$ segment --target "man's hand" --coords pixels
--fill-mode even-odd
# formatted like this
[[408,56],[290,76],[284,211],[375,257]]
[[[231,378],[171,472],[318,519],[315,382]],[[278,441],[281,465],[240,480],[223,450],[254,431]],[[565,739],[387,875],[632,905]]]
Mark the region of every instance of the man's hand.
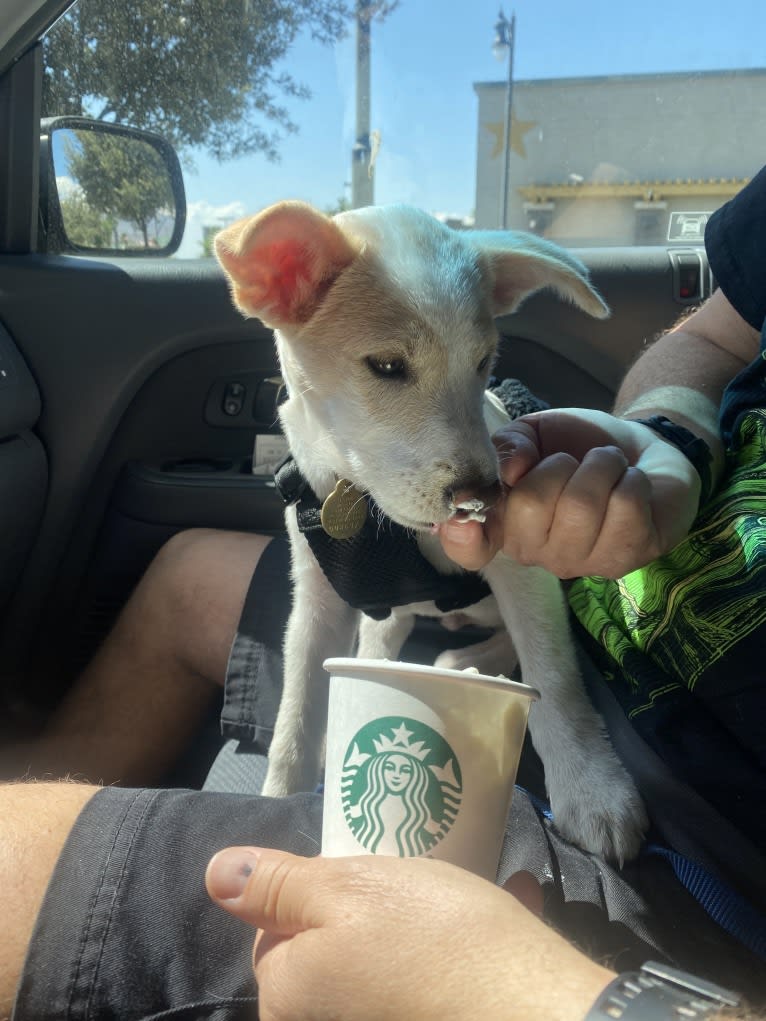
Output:
[[403,1021],[449,1021],[474,1017],[489,1021],[570,1021],[583,1016],[614,975],[575,950],[512,895],[473,874],[440,861],[373,856],[359,858],[305,859],[270,849],[230,848],[212,858],[206,880],[209,894],[227,910],[263,930],[256,940],[253,959],[259,990],[260,1021]]
[[485,524],[448,522],[437,529],[447,555],[466,569],[480,570],[500,551],[522,564],[542,566],[562,579],[593,574],[618,578],[667,552],[685,537],[696,515],[700,491],[700,477],[682,452],[645,426],[593,410],[569,409],[539,412],[516,420],[495,434],[502,480],[506,487],[502,501],[491,510]]

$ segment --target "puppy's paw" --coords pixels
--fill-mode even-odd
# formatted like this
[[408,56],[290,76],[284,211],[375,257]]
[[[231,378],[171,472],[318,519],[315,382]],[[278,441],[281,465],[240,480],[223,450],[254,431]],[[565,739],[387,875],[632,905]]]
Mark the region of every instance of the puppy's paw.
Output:
[[490,676],[503,675],[510,678],[518,662],[518,657],[509,635],[504,630],[484,641],[460,648],[445,650],[437,658],[434,665],[444,669],[465,670],[473,667],[483,674]]
[[274,770],[269,766],[266,778],[265,778],[261,794],[266,797],[277,798],[285,797],[294,792],[289,789],[286,777]]
[[471,653],[470,647],[457,649],[448,649],[440,653],[434,661],[434,666],[442,669],[455,670],[466,670],[474,667],[479,669],[483,673],[484,671],[476,661],[476,656]]
[[551,791],[551,806],[555,828],[567,839],[590,852],[620,866],[638,855],[648,824],[648,818],[641,798],[628,774],[610,750],[609,761],[592,761],[579,777],[572,773],[566,783],[555,792]]
[[283,797],[300,792],[311,792],[316,791],[321,771],[318,754],[311,754],[306,746],[299,752],[293,745],[273,740],[269,753],[267,773],[263,786],[262,794],[269,797]]

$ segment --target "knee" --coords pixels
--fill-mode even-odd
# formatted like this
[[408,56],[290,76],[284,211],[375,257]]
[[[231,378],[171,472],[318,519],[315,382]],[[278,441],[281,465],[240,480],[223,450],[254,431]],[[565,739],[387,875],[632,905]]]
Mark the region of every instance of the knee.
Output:
[[256,565],[270,538],[259,534],[207,529],[189,529],[175,535],[158,551],[135,594],[141,612],[153,631],[162,631],[167,639],[177,627],[187,642],[232,618],[235,624]]
[[168,579],[181,575],[187,570],[195,571],[197,565],[209,556],[209,551],[214,550],[225,533],[215,529],[199,528],[191,528],[176,533],[164,544],[156,554],[147,572],[155,575],[160,579],[164,578]]
[[151,609],[164,614],[170,610],[188,610],[201,579],[215,560],[215,548],[219,535],[215,530],[195,528],[176,533],[160,548],[144,574],[136,594]]
[[[217,587],[219,576],[226,572],[229,555],[228,551],[235,534],[213,529],[193,528],[176,533],[160,549],[149,566],[142,581],[142,586],[157,604],[157,609],[189,611],[200,602],[200,596],[204,590]],[[243,542],[250,538],[259,539],[259,535],[250,537],[242,535]]]

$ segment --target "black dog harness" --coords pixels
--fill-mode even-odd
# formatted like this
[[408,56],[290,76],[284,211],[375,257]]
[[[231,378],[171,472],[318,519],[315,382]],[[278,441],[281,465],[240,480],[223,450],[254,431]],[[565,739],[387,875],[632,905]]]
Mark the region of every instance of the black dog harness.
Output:
[[[477,572],[462,571],[447,575],[440,573],[421,553],[414,534],[384,515],[369,496],[362,497],[367,503],[367,515],[361,530],[351,538],[336,539],[326,533],[320,521],[321,503],[302,474],[292,455],[288,455],[275,471],[275,483],[286,504],[296,504],[297,523],[322,569],[338,594],[346,603],[380,621],[390,615],[392,607],[432,600],[439,610],[446,613],[473,605],[491,593],[489,587]],[[517,380],[510,379],[490,388],[501,400],[512,419],[548,406],[536,398]]]

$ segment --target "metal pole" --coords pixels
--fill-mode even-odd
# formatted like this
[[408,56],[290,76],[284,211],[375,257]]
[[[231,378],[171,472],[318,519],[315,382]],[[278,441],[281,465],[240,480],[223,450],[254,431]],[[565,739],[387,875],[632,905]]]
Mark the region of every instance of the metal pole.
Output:
[[352,185],[351,206],[355,208],[373,204],[374,200],[373,180],[370,171],[371,146],[370,142],[371,44],[372,0],[357,0],[356,15],[356,119],[355,142],[352,152]]
[[505,130],[504,161],[502,179],[500,228],[508,229],[508,214],[510,179],[510,158],[512,137],[512,117],[513,75],[516,13],[511,14],[508,43],[508,74],[506,90],[505,115]]

